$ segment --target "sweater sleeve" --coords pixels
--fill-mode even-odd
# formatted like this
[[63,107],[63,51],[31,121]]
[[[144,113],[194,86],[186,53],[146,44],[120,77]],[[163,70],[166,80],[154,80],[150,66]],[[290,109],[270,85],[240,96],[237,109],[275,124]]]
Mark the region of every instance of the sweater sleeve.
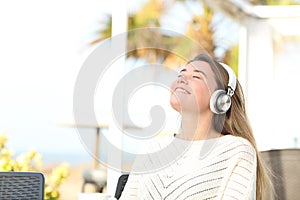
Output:
[[244,144],[238,148],[238,153],[234,157],[231,169],[224,188],[222,200],[252,200],[256,199],[256,171],[257,165],[256,156],[256,152],[251,144]]

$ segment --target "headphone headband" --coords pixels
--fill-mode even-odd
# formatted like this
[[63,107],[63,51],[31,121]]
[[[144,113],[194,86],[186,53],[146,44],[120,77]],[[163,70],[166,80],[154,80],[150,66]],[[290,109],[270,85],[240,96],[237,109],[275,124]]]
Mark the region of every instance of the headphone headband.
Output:
[[232,68],[225,64],[220,62],[221,66],[227,71],[229,77],[228,86],[228,95],[232,96],[234,94],[236,87],[236,76],[233,70],[232,69]]

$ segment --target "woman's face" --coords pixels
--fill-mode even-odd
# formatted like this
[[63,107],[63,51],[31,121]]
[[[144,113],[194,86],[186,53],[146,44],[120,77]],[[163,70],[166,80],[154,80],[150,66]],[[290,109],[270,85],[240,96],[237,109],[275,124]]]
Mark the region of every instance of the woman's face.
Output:
[[193,112],[199,114],[205,112],[210,111],[209,105],[211,94],[215,90],[217,85],[214,76],[213,72],[211,68],[207,62],[201,61],[193,61],[180,70],[177,80],[172,84],[170,102],[172,107],[177,111],[181,113],[184,112]]

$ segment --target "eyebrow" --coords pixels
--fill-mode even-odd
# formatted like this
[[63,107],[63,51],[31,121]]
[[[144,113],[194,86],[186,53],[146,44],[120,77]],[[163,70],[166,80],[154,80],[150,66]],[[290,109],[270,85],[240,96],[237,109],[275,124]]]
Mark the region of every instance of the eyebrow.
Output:
[[[202,71],[198,69],[194,69],[193,72],[201,73],[203,76],[207,78],[207,75]],[[180,70],[179,73],[187,71],[187,70],[188,69],[184,68]]]
[[192,71],[203,74],[207,79],[207,76],[203,71],[196,69]]

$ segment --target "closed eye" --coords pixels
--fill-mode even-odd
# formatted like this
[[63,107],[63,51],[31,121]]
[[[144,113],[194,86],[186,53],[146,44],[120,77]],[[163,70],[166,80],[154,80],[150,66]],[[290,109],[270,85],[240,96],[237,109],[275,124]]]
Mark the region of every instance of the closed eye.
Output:
[[201,77],[197,76],[192,76],[194,77],[192,78],[201,79]]

